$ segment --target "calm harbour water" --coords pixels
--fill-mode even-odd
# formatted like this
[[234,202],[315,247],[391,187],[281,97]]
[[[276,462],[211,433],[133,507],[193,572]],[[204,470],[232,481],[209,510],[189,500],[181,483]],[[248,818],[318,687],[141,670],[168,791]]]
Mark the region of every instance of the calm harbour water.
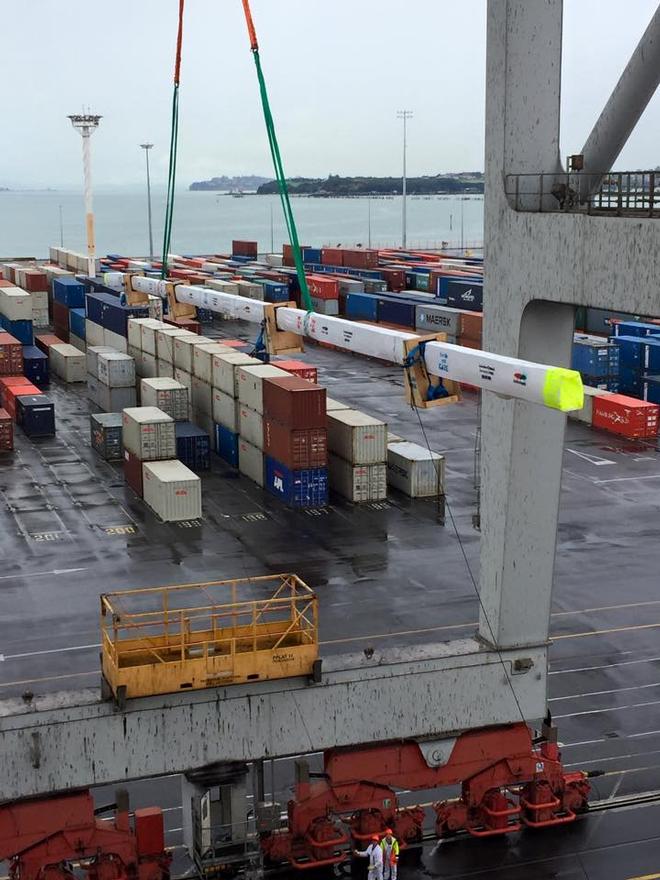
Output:
[[[176,198],[171,251],[181,253],[220,253],[229,250],[233,238],[259,241],[259,251],[271,250],[271,228],[273,249],[280,251],[286,236],[279,200],[276,196],[247,195],[239,198],[208,192],[181,191]],[[0,257],[24,256],[47,257],[49,245],[60,245],[60,210],[61,206],[64,247],[83,252],[85,245],[84,209],[81,191],[0,191]],[[401,197],[342,199],[294,198],[293,205],[301,243],[309,245],[369,243],[369,217],[371,224],[371,242],[374,247],[399,246],[401,238]],[[409,247],[440,247],[444,241],[453,246],[480,246],[483,239],[483,196],[408,197],[407,222]],[[148,251],[146,193],[136,190],[99,191],[95,195],[97,254],[120,253],[128,255],[145,255]],[[154,226],[154,248],[157,254],[161,251],[165,193],[156,190],[152,195]]]

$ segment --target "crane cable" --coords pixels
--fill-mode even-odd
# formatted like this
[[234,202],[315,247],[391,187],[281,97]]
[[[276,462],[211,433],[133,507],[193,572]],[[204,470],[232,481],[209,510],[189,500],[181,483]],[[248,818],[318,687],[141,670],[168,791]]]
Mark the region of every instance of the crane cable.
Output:
[[179,0],[178,26],[174,74],[174,82],[172,104],[171,127],[169,161],[167,197],[164,230],[161,278],[167,278],[174,205],[178,138],[179,87],[183,30],[184,0]]
[[269,102],[267,90],[260,60],[259,47],[250,7],[249,0],[242,0],[250,42],[251,50],[254,58],[267,134],[287,230],[292,249],[295,266],[303,304],[308,313],[314,311],[306,278],[294,215],[291,206],[287,184]]

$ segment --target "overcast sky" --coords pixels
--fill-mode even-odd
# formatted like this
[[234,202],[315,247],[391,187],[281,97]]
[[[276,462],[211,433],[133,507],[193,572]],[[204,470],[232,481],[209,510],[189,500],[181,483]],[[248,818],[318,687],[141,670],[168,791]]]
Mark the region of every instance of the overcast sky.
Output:
[[[406,107],[415,113],[409,125],[409,174],[482,169],[485,61],[485,0],[251,0],[287,175],[400,174],[400,127],[395,110]],[[0,184],[14,187],[80,185],[80,140],[65,117],[88,105],[104,117],[92,142],[95,185],[142,183],[144,155],[137,145],[146,139],[156,143],[152,153],[155,181],[164,182],[166,173],[177,0],[2,0],[0,7],[2,111],[0,130]],[[253,63],[249,50],[240,0],[187,0],[180,102],[178,184],[221,174],[272,174]],[[656,0],[565,0],[562,154],[578,151],[656,6]],[[660,165],[660,99],[656,95],[616,167],[639,168]]]

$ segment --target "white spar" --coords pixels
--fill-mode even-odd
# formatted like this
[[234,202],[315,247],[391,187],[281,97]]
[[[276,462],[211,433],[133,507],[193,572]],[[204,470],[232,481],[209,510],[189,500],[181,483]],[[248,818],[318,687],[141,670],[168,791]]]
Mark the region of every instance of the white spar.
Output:
[[[482,389],[566,412],[581,409],[583,405],[583,388],[580,374],[576,371],[467,348],[443,342],[429,341],[422,346],[427,371],[433,376],[471,384]],[[314,313],[281,305],[276,311],[278,329],[337,346],[352,352],[403,365],[405,360],[404,342],[418,338],[416,334]],[[231,317],[258,323],[263,321],[265,304],[260,301],[190,285],[176,284],[177,300],[222,313]],[[149,280],[136,278],[134,282]]]

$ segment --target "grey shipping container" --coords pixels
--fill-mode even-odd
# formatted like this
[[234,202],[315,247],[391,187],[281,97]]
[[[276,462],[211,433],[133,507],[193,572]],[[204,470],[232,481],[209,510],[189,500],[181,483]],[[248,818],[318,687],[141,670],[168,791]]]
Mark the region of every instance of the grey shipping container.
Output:
[[388,484],[412,498],[425,497],[434,497],[445,494],[444,457],[418,444],[405,441],[400,441],[388,444],[387,471],[387,478]]
[[189,391],[183,384],[165,377],[144,378],[140,384],[141,392],[141,405],[156,407],[169,415],[177,421],[187,421],[189,417]]
[[460,327],[461,311],[453,308],[437,305],[417,305],[415,309],[415,328],[430,333],[444,332],[453,337],[457,337],[460,333]]
[[98,378],[98,357],[100,353],[114,351],[108,346],[101,345],[99,346],[89,346],[86,351],[86,359],[87,373],[90,374],[96,378]]
[[339,301],[336,299],[322,299],[314,297],[310,297],[313,309],[317,313],[331,316],[335,316],[339,314]]
[[131,356],[125,353],[109,351],[111,352],[99,352],[97,358],[99,380],[106,385],[115,388],[130,388],[135,386],[136,382],[135,361]]
[[238,444],[239,449],[238,454],[238,466],[240,472],[251,479],[258,485],[263,487],[264,483],[264,461],[263,452],[241,437]]
[[109,413],[121,411],[126,408],[136,406],[137,393],[134,387],[129,388],[125,387],[113,388],[106,385],[97,378],[87,375],[87,396],[91,400],[102,410]]
[[328,468],[330,488],[347,499],[354,502],[364,502],[384,500],[387,496],[387,467],[385,463],[355,465],[331,453],[328,460]]
[[90,415],[90,428],[91,444],[93,449],[106,461],[122,460],[122,413],[117,413],[96,413]]
[[175,422],[171,417],[156,407],[135,407],[123,409],[123,443],[125,448],[143,461],[175,459],[176,453]]
[[387,459],[387,427],[384,422],[366,414],[355,410],[340,410],[327,413],[328,443],[329,451],[354,464],[384,463]]

